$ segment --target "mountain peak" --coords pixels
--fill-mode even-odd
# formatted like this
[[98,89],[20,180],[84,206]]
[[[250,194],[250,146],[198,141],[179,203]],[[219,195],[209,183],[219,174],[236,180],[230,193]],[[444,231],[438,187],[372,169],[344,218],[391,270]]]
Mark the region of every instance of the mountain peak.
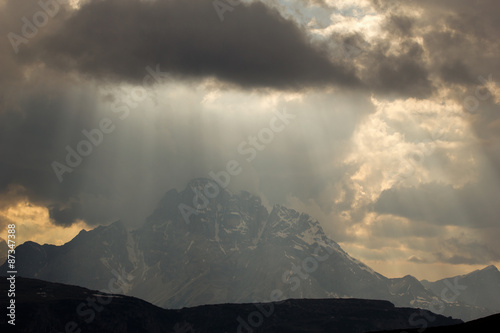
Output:
[[125,228],[125,224],[120,220],[118,220],[114,222],[109,225],[109,227],[114,228],[122,229]]
[[492,265],[490,265],[482,269],[478,269],[471,272],[467,274],[463,275],[463,277],[475,276],[480,275],[491,274],[495,274],[499,273],[499,271],[496,266]]
[[499,271],[495,265],[490,265],[488,266],[481,270],[481,271],[486,272],[492,271],[493,272],[499,272]]
[[410,275],[405,275],[403,278],[403,280],[414,282],[419,282],[418,279],[417,280],[414,276]]

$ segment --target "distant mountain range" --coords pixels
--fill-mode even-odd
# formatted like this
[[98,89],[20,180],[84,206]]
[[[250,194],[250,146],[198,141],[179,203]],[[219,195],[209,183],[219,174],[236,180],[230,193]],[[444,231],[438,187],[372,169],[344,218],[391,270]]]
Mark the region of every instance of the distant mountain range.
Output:
[[[461,324],[461,321],[434,314],[430,312],[407,308],[398,308],[386,301],[351,299],[302,299],[288,300],[278,303],[232,304],[207,305],[177,310],[168,310],[160,308],[137,298],[120,295],[105,294],[80,287],[54,283],[34,279],[18,278],[16,282],[18,287],[15,332],[59,333],[66,332],[123,333],[127,332],[140,333],[251,333],[255,332],[290,333],[299,332],[358,333],[378,330],[407,329],[414,327],[423,327],[418,325],[423,318],[434,318],[426,327]],[[14,327],[7,324],[8,316],[0,316],[0,327],[3,332],[11,332]],[[0,281],[0,287],[3,291],[8,288],[8,281],[3,277]],[[3,308],[5,295],[1,295],[0,299]],[[409,323],[408,318],[415,318],[413,325]]]
[[[394,279],[385,277],[349,255],[336,243],[325,235],[318,221],[304,214],[277,204],[269,212],[262,204],[260,198],[245,192],[234,194],[217,186],[214,182],[207,179],[193,179],[183,191],[172,190],[166,193],[151,216],[136,230],[128,231],[120,221],[105,227],[101,226],[88,232],[83,230],[71,241],[61,246],[48,245],[26,242],[16,248],[17,268],[21,276],[75,285],[97,290],[106,290],[138,297],[161,307],[174,309],[209,304],[264,302],[285,299],[312,298],[355,298],[387,300],[400,307],[416,307],[430,309],[443,315],[468,320],[485,316],[500,311],[500,297],[489,297],[499,290],[500,272],[493,266],[475,273],[474,279],[461,279],[468,289],[458,291],[458,298],[447,292],[448,297],[442,298],[441,294],[454,280],[421,283],[412,276]],[[6,272],[6,265],[0,267],[0,272]]]
[[430,282],[426,280],[421,281],[422,285],[441,297],[453,299],[464,304],[468,304],[489,309],[492,313],[500,313],[500,272],[495,266],[491,265],[481,270],[477,270],[465,275],[456,276],[434,282]]

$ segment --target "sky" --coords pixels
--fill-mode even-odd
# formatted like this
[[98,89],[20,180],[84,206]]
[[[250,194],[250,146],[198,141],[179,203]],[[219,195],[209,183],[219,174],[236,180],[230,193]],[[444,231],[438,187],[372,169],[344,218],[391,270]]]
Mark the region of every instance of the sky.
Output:
[[260,196],[269,208],[278,203],[317,217],[326,233],[352,255],[387,277],[410,275],[431,280],[468,272],[492,264],[500,267],[500,83],[499,1],[489,0],[299,0],[295,1],[129,0],[0,0],[0,234],[5,240],[8,224],[16,223],[18,245],[27,240],[62,245],[80,232],[121,220],[131,229],[137,228],[152,211],[164,193],[172,188],[183,189],[191,179],[226,169],[228,161],[238,160],[243,171],[228,186],[234,192],[246,190]]

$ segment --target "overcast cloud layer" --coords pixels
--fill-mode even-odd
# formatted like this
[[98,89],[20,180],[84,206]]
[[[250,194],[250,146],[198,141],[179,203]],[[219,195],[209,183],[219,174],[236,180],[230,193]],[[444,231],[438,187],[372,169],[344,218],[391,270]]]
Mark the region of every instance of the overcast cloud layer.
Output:
[[[307,212],[319,219],[328,234],[356,257],[388,276],[411,274],[430,278],[465,272],[487,264],[500,264],[500,198],[500,85],[499,5],[495,0],[391,1],[247,1],[222,13],[223,21],[211,1],[143,0],[62,1],[47,14],[38,2],[23,0],[0,0],[0,232],[12,221],[20,224],[21,239],[62,243],[83,227],[89,228],[122,219],[131,229],[139,225],[169,188],[183,189],[189,180],[222,170],[230,159],[238,159],[244,172],[230,181],[232,191],[244,189],[261,196],[270,205],[279,203]],[[111,130],[80,164],[57,179],[52,162],[66,164],[67,147],[77,149],[85,134],[103,125]],[[267,127],[277,111],[296,115],[250,162],[237,148]]]

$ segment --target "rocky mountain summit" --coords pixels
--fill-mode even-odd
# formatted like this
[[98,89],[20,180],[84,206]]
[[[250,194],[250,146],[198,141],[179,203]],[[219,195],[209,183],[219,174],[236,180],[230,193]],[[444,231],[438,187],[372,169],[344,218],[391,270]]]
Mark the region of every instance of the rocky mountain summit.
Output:
[[[49,281],[76,285],[88,288],[135,296],[164,308],[178,308],[208,304],[263,302],[295,298],[355,298],[388,300],[398,306],[438,309],[441,314],[467,320],[494,313],[482,303],[467,303],[469,299],[457,300],[442,300],[438,292],[424,286],[412,276],[395,279],[385,277],[349,255],[336,243],[327,237],[318,221],[306,214],[278,205],[269,210],[263,205],[260,198],[247,192],[234,194],[224,189],[214,181],[206,179],[193,179],[183,191],[171,190],[166,193],[155,210],[137,230],[128,231],[120,221],[88,231],[82,230],[73,240],[61,246],[45,245],[27,242],[16,248],[19,275]],[[2,266],[1,272],[6,272],[6,266]]]

